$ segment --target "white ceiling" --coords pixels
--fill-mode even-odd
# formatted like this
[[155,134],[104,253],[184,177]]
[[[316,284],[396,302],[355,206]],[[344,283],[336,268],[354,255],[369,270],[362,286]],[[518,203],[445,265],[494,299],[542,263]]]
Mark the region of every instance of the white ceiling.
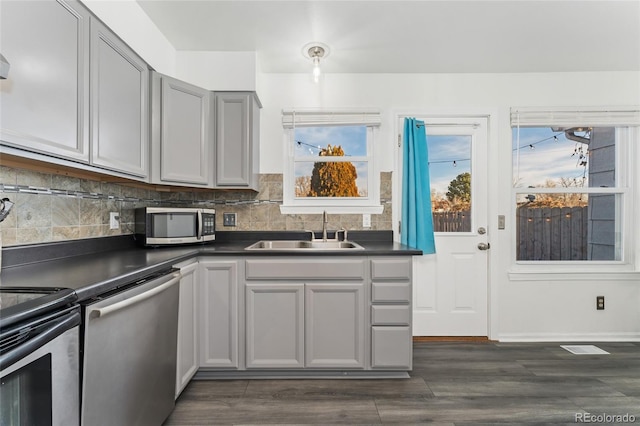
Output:
[[330,46],[330,54],[321,64],[324,72],[349,73],[438,73],[612,71],[640,71],[640,1],[636,0],[503,0],[499,1],[469,0],[465,1],[405,0],[288,0],[283,1],[261,0],[136,0],[177,50],[216,51],[256,51],[261,71],[278,73],[309,72],[311,65],[301,49],[310,42],[317,41]]

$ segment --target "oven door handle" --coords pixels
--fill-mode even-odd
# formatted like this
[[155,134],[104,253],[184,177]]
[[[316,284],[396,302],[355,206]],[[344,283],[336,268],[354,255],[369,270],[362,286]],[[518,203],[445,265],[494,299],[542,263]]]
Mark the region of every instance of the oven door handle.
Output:
[[50,325],[44,330],[25,342],[18,345],[13,349],[0,355],[0,370],[4,370],[17,362],[26,356],[35,351],[74,327],[80,325],[81,321],[80,311],[76,309],[71,312],[52,321]]
[[93,309],[89,314],[89,318],[97,318],[102,317],[148,299],[172,286],[180,281],[181,277],[179,272],[171,274],[171,278],[166,282],[145,292],[132,297],[101,308]]

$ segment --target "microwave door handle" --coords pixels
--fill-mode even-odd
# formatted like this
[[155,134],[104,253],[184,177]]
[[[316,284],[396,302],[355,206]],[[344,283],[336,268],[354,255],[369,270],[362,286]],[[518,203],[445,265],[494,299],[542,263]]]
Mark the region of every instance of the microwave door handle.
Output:
[[202,237],[203,233],[203,226],[202,211],[200,210],[198,210],[197,215],[197,238],[199,241]]

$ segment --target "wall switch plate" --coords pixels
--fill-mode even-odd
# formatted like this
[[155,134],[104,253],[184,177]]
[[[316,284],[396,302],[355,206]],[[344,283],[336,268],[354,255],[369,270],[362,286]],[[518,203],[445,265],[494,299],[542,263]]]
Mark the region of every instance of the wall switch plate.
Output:
[[505,215],[498,215],[498,229],[500,230],[504,230],[505,228]]
[[237,214],[235,213],[223,213],[223,226],[234,227],[236,226],[237,220]]
[[597,296],[596,299],[596,309],[599,310],[604,310],[605,308],[605,297],[603,296]]
[[119,229],[120,227],[120,220],[119,213],[117,212],[110,212],[109,215],[109,229],[113,230],[114,229]]
[[363,214],[363,228],[370,228],[371,226],[371,215],[369,214]]

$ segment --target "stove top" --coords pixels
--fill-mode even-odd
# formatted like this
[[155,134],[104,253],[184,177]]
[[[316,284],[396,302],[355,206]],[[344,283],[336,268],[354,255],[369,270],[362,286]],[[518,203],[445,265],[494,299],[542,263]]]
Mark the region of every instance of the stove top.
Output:
[[43,315],[53,312],[75,303],[77,300],[77,296],[73,290],[64,288],[47,287],[35,288],[11,287],[0,287],[0,329],[4,329],[9,326]]

